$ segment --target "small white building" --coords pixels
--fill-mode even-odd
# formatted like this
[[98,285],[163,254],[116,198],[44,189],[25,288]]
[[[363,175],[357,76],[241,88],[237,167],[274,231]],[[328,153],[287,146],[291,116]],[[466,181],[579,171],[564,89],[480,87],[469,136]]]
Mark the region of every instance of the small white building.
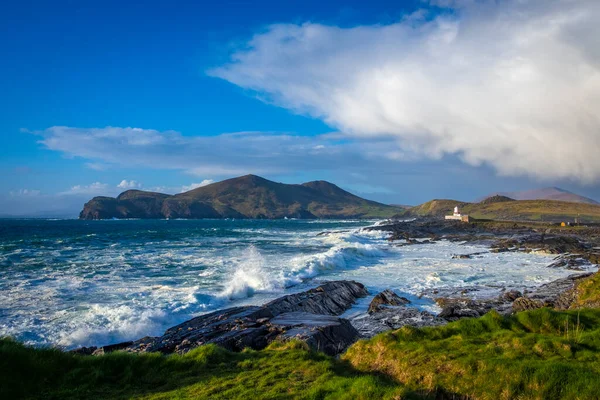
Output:
[[453,215],[449,215],[445,216],[445,219],[448,220],[454,220],[466,222],[469,222],[469,216],[467,215],[462,215],[459,210],[459,208],[457,205],[454,209]]

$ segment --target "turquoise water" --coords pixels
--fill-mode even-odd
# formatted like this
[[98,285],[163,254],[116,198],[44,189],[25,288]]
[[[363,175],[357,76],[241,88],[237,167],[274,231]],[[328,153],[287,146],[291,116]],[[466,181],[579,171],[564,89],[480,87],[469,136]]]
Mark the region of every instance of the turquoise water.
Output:
[[0,333],[34,345],[52,345],[68,348],[84,345],[104,344],[161,334],[166,328],[202,313],[237,304],[261,304],[276,297],[317,285],[321,279],[354,279],[365,284],[372,293],[389,287],[416,301],[417,306],[436,310],[428,294],[432,289],[469,286],[479,288],[478,295],[496,295],[500,287],[530,287],[567,275],[572,272],[545,268],[550,262],[550,257],[516,253],[488,254],[473,260],[454,260],[451,254],[476,252],[486,249],[447,242],[398,248],[389,244],[382,233],[361,230],[376,221],[236,220],[133,220],[89,221],[67,220],[0,220]]

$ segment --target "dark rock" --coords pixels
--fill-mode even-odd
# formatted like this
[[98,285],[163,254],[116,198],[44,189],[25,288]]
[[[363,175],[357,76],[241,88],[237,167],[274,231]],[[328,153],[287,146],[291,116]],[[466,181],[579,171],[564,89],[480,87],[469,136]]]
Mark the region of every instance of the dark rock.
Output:
[[393,306],[380,309],[375,313],[359,315],[351,320],[352,325],[365,337],[371,337],[379,333],[393,329],[398,329],[404,326],[422,327],[443,325],[448,322],[426,311],[421,311],[414,307],[400,306]]
[[371,314],[379,311],[383,309],[387,306],[397,306],[409,304],[411,302],[407,299],[399,296],[390,289],[387,289],[382,292],[376,295],[371,302],[367,311]]
[[513,302],[517,299],[523,296],[523,295],[520,291],[516,290],[510,290],[502,294],[501,299],[502,300],[509,302]]
[[351,306],[357,299],[368,295],[366,288],[360,283],[352,281],[337,281],[326,283],[308,291],[281,297],[266,304],[262,307],[269,309],[274,316],[286,312],[301,311],[315,314],[334,315],[339,315],[351,307]]
[[550,236],[544,233],[540,235],[529,235],[517,238],[498,240],[492,247],[496,252],[507,251],[506,249],[517,249],[528,252],[534,251],[543,252],[549,254],[582,253],[590,247],[578,238],[573,236]]
[[275,338],[282,341],[293,339],[297,339],[305,342],[311,348],[315,350],[322,351],[329,355],[335,355],[340,353],[361,337],[359,333],[347,319],[326,315],[319,315],[302,312],[292,312],[279,315],[271,320],[271,325],[275,328],[282,331],[282,333]]
[[559,255],[552,264],[548,265],[549,268],[564,268],[572,270],[584,270],[584,266],[585,267],[593,265],[585,255],[577,254],[565,254],[563,255]]
[[574,299],[570,294],[580,281],[594,274],[591,273],[584,273],[582,274],[575,274],[543,285],[537,288],[523,297],[516,299],[513,304],[513,311],[516,312],[544,307],[553,307],[559,309],[567,309]]
[[124,342],[105,346],[98,348],[92,352],[92,355],[101,355],[120,350],[124,350],[125,349],[129,346],[133,344],[133,342],[129,341],[128,342]]
[[477,317],[484,315],[492,310],[495,310],[501,314],[509,314],[511,311],[511,305],[512,301],[504,298],[504,296],[501,296],[496,299],[487,299],[475,300],[467,298],[439,298],[435,300],[442,309],[442,310],[437,316],[448,321],[455,321],[459,319]]
[[[136,341],[101,347],[91,353],[96,355],[118,350],[133,352],[184,353],[202,344],[215,344],[233,351],[240,351],[247,347],[260,350],[274,340],[288,340],[293,337],[303,340],[313,349],[324,351],[329,354],[336,354],[358,338],[359,334],[347,320],[333,316],[342,314],[359,298],[367,295],[367,291],[362,284],[352,281],[328,282],[308,291],[282,297],[262,306],[248,306],[234,307],[200,316],[168,329],[161,337],[146,337]],[[79,354],[86,354],[90,351],[81,349]]]
[[71,353],[82,355],[92,355],[97,349],[97,347],[95,346],[91,346],[89,347],[81,347],[76,349],[70,350],[70,354]]
[[475,252],[477,253],[463,254],[456,254],[452,255],[452,259],[470,259],[474,257],[480,255],[488,253],[486,252]]
[[513,311],[516,312],[532,310],[544,307],[550,305],[540,300],[533,299],[526,297],[520,297],[513,302]]

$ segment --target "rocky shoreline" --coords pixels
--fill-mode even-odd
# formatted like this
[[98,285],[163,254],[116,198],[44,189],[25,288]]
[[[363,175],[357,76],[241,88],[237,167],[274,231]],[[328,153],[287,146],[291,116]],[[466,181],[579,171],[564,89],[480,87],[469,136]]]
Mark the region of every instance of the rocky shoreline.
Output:
[[[544,307],[550,307],[563,310],[569,308],[573,300],[573,294],[578,284],[593,274],[580,272],[522,293],[509,288],[496,298],[474,299],[466,289],[457,288],[443,293],[433,292],[426,295],[434,300],[442,310],[438,315],[417,308],[408,300],[388,289],[374,295],[367,312],[347,318],[340,317],[360,299],[370,295],[363,284],[353,281],[338,281],[326,282],[311,290],[278,298],[262,306],[245,306],[228,308],[197,317],[169,329],[160,337],[146,337],[133,341],[99,347],[84,347],[72,351],[79,354],[96,355],[117,351],[135,352],[185,353],[200,345],[215,344],[233,351],[240,351],[247,347],[259,350],[273,342],[295,339],[305,342],[310,348],[331,355],[338,355],[359,339],[371,337],[379,333],[409,325],[414,327],[437,326],[463,318],[479,317],[493,310],[505,314]],[[486,243],[490,248],[490,252],[518,251],[557,254],[557,259],[548,267],[578,270],[600,261],[600,252],[597,245],[599,236],[594,232],[584,235],[579,231],[569,235],[546,228],[542,230],[516,224],[499,229],[497,225],[485,226],[476,224],[444,223],[437,221],[397,222],[371,227],[365,229],[390,232],[390,242],[394,245],[414,245],[443,239],[471,243]],[[476,257],[479,253],[455,256],[456,257]]]

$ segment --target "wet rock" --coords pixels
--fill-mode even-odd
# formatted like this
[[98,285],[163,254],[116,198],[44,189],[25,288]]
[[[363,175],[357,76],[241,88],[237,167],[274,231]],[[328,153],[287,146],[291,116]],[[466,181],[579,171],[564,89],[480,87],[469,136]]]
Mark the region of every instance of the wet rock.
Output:
[[501,300],[508,302],[513,302],[517,299],[523,296],[523,295],[520,291],[516,290],[510,290],[508,291],[507,291],[501,295]]
[[568,309],[573,299],[572,293],[577,284],[584,279],[594,274],[591,273],[583,273],[581,274],[575,274],[543,285],[528,293],[523,297],[516,299],[513,304],[513,311],[516,312],[544,307],[552,307],[558,309]]
[[353,281],[336,281],[325,283],[314,289],[308,291],[281,297],[266,304],[263,307],[271,311],[274,316],[285,312],[301,311],[315,314],[332,315],[339,315],[351,307],[357,299],[368,295],[366,288],[361,283]]
[[426,311],[421,311],[414,307],[400,306],[391,306],[379,310],[376,313],[359,315],[351,320],[352,325],[359,331],[361,335],[368,338],[382,332],[394,329],[398,329],[404,326],[422,327],[443,325],[448,322],[446,320],[439,318],[432,314]]
[[488,253],[486,252],[475,252],[477,253],[463,254],[456,254],[452,255],[452,259],[471,259],[476,256]]
[[382,292],[376,295],[371,302],[368,309],[368,313],[371,314],[380,311],[388,306],[397,306],[409,304],[411,302],[407,299],[399,296],[390,289],[387,289]]
[[305,342],[312,349],[324,352],[329,355],[335,355],[340,353],[361,337],[359,333],[347,319],[326,315],[319,315],[302,312],[292,312],[279,315],[271,320],[271,325],[275,328],[283,332],[275,338],[277,340],[284,341],[292,339],[297,339]]
[[494,299],[483,299],[477,300],[466,298],[437,298],[436,302],[443,310],[437,316],[447,321],[455,321],[459,319],[466,318],[481,317],[492,310],[496,310],[499,314],[510,314],[512,301],[513,300],[505,299],[506,293]]
[[[336,317],[348,309],[360,297],[366,296],[367,292],[362,284],[352,281],[337,281],[325,283],[314,289],[280,298],[261,306],[244,306],[225,309],[197,317],[168,329],[161,337],[145,337],[135,341],[106,346],[93,350],[91,354],[97,355],[119,350],[133,352],[185,353],[198,346],[206,344],[215,344],[232,351],[240,351],[245,348],[262,349],[275,340],[287,340],[297,338],[306,342],[311,348],[331,354],[336,354],[358,339],[359,335],[348,320]],[[80,349],[79,354],[90,354],[88,350]]]
[[553,236],[544,233],[540,234],[528,235],[516,238],[504,239],[498,241],[492,245],[494,252],[510,251],[508,249],[516,249],[527,252],[539,252],[547,254],[581,253],[586,252],[589,246],[584,242],[578,238],[573,236]]
[[578,254],[567,254],[563,255],[560,255],[554,259],[554,262],[547,267],[550,268],[564,268],[572,270],[583,270],[587,267],[591,266],[592,264],[584,255]]

